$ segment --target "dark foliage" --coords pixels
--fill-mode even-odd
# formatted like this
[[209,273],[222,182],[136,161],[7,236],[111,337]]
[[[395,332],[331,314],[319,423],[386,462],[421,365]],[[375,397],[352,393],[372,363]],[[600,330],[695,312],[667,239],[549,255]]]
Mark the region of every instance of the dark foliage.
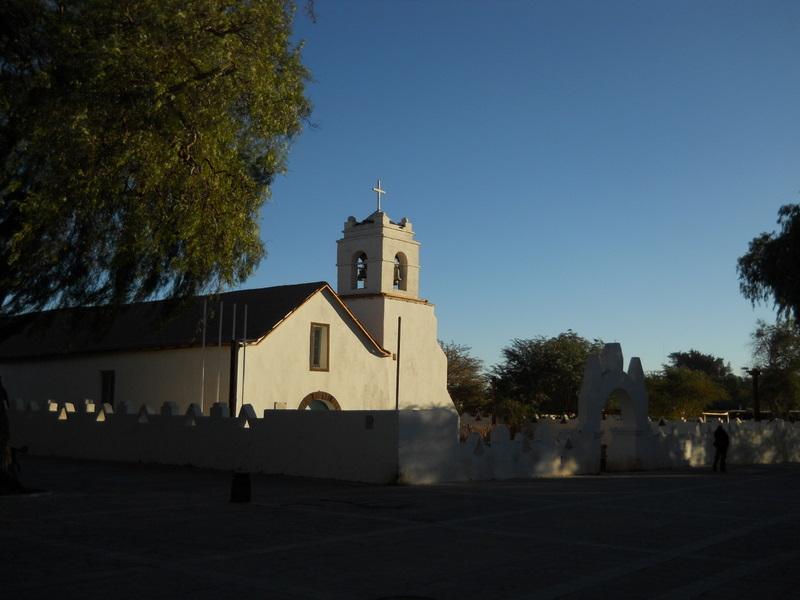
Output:
[[781,316],[794,318],[795,322],[800,321],[800,205],[794,204],[782,206],[779,210],[779,218],[780,232],[762,233],[750,242],[748,252],[737,260],[741,293],[753,303],[772,301]]
[[518,412],[527,408],[540,412],[553,413],[571,413],[577,411],[577,402],[586,359],[591,352],[599,351],[603,346],[600,340],[589,341],[570,330],[552,338],[540,337],[529,339],[515,339],[503,350],[504,362],[492,368],[492,381],[498,402],[513,403],[508,412]]
[[288,0],[232,1],[198,0],[6,0],[0,3],[0,313],[11,314],[46,307],[124,303],[159,296],[183,297],[236,285],[250,274],[265,253],[259,237],[258,214],[276,174],[283,172],[289,143],[299,132],[311,108],[303,93],[308,74],[301,62],[300,48],[290,40],[294,3]]
[[704,373],[715,383],[723,388],[727,394],[718,394],[715,389],[712,393],[713,400],[706,404],[704,408],[721,410],[737,408],[747,403],[750,397],[750,387],[744,379],[731,371],[729,363],[725,362],[722,358],[691,349],[687,352],[674,352],[669,355],[669,364],[664,365],[665,370],[677,368],[687,369]]
[[782,320],[773,325],[759,321],[753,335],[753,356],[755,365],[762,371],[759,382],[760,396],[774,415],[786,416],[788,411],[800,408],[800,333],[795,323],[790,320]]
[[446,343],[439,341],[448,361],[447,368],[447,385],[448,391],[459,413],[469,412],[473,414],[488,410],[487,380],[483,372],[483,364],[481,360],[470,355],[470,347],[452,342]]

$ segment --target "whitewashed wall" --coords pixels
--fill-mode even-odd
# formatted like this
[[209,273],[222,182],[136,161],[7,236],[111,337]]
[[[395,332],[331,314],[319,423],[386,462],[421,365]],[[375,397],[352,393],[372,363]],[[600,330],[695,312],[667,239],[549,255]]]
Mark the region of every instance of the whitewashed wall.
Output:
[[[265,409],[275,409],[275,402],[286,403],[286,408],[295,409],[310,392],[323,391],[334,396],[344,410],[394,409],[395,403],[395,360],[380,354],[327,290],[315,295],[260,342],[238,351],[237,407],[249,402],[259,415]],[[115,403],[122,402],[137,409],[142,403],[157,407],[166,402],[176,402],[182,413],[193,403],[201,404],[203,364],[205,360],[204,413],[217,399],[227,403],[229,395],[230,347],[217,348],[210,341],[205,350],[194,348],[155,351],[119,352],[30,361],[17,361],[0,364],[0,374],[11,398],[44,403],[50,399],[60,402],[76,402],[88,398],[99,402],[101,398],[101,370],[115,370]],[[328,371],[311,371],[310,366],[310,326],[312,322],[330,324],[330,363]]]
[[[433,304],[389,297],[363,297],[351,296],[343,299],[369,330],[375,332],[379,342],[389,351],[396,353],[398,317],[402,317],[401,332],[400,375],[400,408],[409,410],[445,408],[455,413],[455,407],[447,391],[447,359],[437,340],[438,326]],[[395,372],[392,376],[392,407],[394,407],[394,394]],[[397,366],[393,361],[392,368]]]
[[[335,397],[343,410],[377,410],[394,408],[395,363],[393,359],[377,353],[369,340],[353,323],[327,290],[315,295],[258,344],[247,346],[245,360],[241,349],[239,355],[239,381],[241,385],[244,366],[244,402],[252,404],[259,415],[265,409],[273,409],[276,402],[285,402],[288,409],[295,409],[308,394],[317,391],[327,392]],[[312,322],[330,324],[330,351],[328,371],[310,371],[310,326]]]
[[11,411],[12,446],[28,445],[31,455],[183,465],[229,470],[239,469],[254,472],[380,483],[394,482],[397,476],[397,413],[393,411],[352,411],[346,412],[306,411],[272,411],[264,418],[253,418],[252,407],[245,407],[242,418],[204,417],[197,413],[168,415],[110,414],[103,412],[81,412],[78,406],[74,413],[63,405],[51,412],[45,407],[37,411]]
[[[648,470],[687,467],[710,468],[714,458],[713,432],[719,423],[668,423],[663,427],[651,422],[644,431],[637,432],[623,426],[621,422],[603,421],[602,432],[595,433],[578,430],[575,422],[542,421],[534,425],[527,436],[519,432],[512,440],[505,425],[493,428],[488,444],[475,432],[462,443],[452,433],[452,423],[442,411],[409,411],[400,413],[400,475],[403,480],[414,483],[432,483],[444,481],[483,480],[600,473],[601,446],[606,445],[606,470],[621,471],[633,469]],[[746,421],[725,424],[731,440],[727,463],[732,465],[800,462],[800,423]],[[636,449],[636,457],[626,453],[632,449]]]
[[[563,476],[600,472],[600,446],[607,445],[607,470],[626,469],[631,457],[614,458],[615,436],[632,434],[608,420],[600,434],[577,430],[574,422],[539,421],[527,435],[520,433],[511,438],[505,425],[495,427],[487,444],[476,432],[463,442],[458,439],[458,416],[448,409],[385,411],[267,411],[258,419],[251,405],[245,406],[239,418],[201,416],[195,406],[182,414],[174,404],[163,407],[160,414],[113,414],[107,411],[89,412],[80,406],[57,404],[37,408],[16,403],[11,415],[12,445],[28,445],[32,454],[92,459],[171,464],[369,482],[427,484],[455,481]],[[686,467],[709,468],[714,457],[713,432],[718,423],[679,423],[651,424],[636,440],[638,468],[645,470]],[[775,421],[725,424],[731,438],[728,465],[800,462],[800,424]],[[632,448],[627,438],[622,447]]]
[[230,349],[209,347],[205,352],[198,348],[152,351],[108,353],[97,355],[75,355],[71,357],[46,360],[8,362],[0,364],[0,375],[11,399],[19,398],[44,404],[50,399],[62,402],[77,402],[87,398],[99,402],[101,398],[101,370],[115,370],[115,401],[138,407],[143,402],[155,407],[169,401],[177,402],[184,410],[192,403],[200,403],[202,390],[202,364],[205,357],[205,411],[217,398],[217,373],[219,367],[220,379],[220,398],[226,402],[228,397]]

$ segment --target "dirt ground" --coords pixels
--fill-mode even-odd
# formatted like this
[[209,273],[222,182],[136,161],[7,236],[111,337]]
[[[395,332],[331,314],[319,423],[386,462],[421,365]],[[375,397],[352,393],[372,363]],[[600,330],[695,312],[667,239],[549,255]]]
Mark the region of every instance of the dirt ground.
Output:
[[194,469],[61,460],[24,457],[23,483],[47,492],[27,497],[0,497],[0,598],[161,598],[376,599],[669,598],[794,598],[800,588],[800,465],[733,467],[724,475],[695,470],[415,487],[366,485],[265,476],[252,476],[252,503],[229,503],[231,474]]

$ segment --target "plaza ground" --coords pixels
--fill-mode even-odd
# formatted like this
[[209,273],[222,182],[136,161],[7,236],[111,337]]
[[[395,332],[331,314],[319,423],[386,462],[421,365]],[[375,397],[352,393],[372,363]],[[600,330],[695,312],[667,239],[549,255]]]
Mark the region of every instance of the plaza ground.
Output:
[[691,470],[417,487],[367,485],[253,475],[251,504],[229,503],[231,474],[197,469],[75,461],[24,457],[23,482],[48,491],[28,497],[0,497],[0,595],[4,598],[159,598],[376,599],[669,598],[748,598],[795,597],[800,586],[800,465],[731,467],[727,475]]

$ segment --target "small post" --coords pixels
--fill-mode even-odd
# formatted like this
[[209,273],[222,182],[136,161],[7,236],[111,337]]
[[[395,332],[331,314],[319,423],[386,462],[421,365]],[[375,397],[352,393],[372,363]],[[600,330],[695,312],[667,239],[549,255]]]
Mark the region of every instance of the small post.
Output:
[[493,377],[491,387],[492,411],[492,418],[491,422],[493,426],[497,424],[497,404],[498,406],[497,399],[496,388],[495,383],[496,385],[496,381]]
[[249,472],[239,471],[233,472],[231,487],[231,496],[230,501],[237,503],[246,503],[251,501],[251,481]]
[[759,378],[762,371],[760,368],[754,367],[752,368],[743,368],[744,371],[751,376],[753,387],[753,417],[754,421],[761,421],[759,390]]
[[761,420],[760,404],[759,391],[759,378],[761,373],[761,369],[755,368],[750,370],[753,382],[753,396],[754,418],[757,422]]

